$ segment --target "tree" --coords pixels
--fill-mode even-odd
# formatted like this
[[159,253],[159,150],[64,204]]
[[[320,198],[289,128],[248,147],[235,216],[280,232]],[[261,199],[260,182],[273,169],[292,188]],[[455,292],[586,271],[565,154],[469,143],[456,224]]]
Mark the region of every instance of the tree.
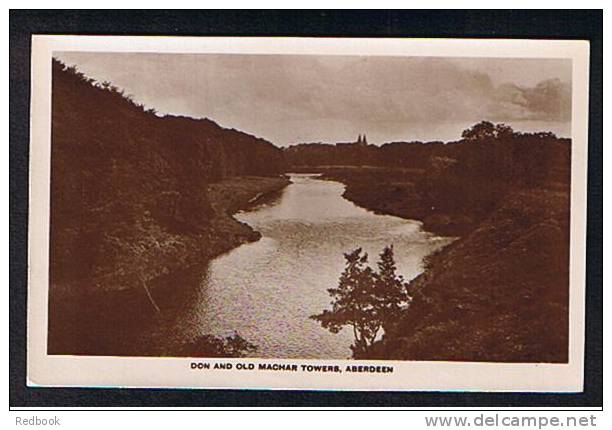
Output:
[[495,138],[495,125],[488,121],[481,121],[470,128],[463,131],[461,136],[466,140],[482,140],[488,138]]
[[389,326],[409,304],[411,299],[408,293],[408,285],[397,271],[392,246],[386,246],[380,254],[380,260],[377,264],[378,272],[371,269],[367,263],[368,256],[360,248],[344,255],[346,262],[346,266],[340,277],[338,287],[327,289],[332,299],[332,310],[324,310],[321,314],[310,316],[320,324],[333,333],[338,333],[343,327],[348,325],[352,327],[355,341],[351,347],[354,356],[358,356],[369,351],[380,331],[385,326]]
[[495,125],[495,137],[499,139],[506,138],[510,138],[514,137],[515,133],[511,126],[501,123]]
[[378,312],[382,321],[384,330],[399,317],[400,313],[406,309],[410,304],[411,298],[408,292],[408,283],[404,281],[403,275],[397,274],[396,262],[395,264],[393,245],[385,247],[380,254],[380,259],[377,264],[378,270],[375,276],[376,297],[378,298]]
[[351,348],[354,355],[362,353],[368,350],[374,342],[382,324],[379,313],[378,299],[375,295],[375,274],[367,264],[367,253],[361,253],[363,249],[359,248],[351,252],[344,254],[346,261],[346,266],[340,277],[338,287],[327,289],[332,299],[332,310],[325,310],[320,314],[312,315],[311,318],[321,323],[323,327],[336,334],[346,325],[352,326],[355,341]]
[[497,139],[513,137],[515,133],[511,127],[502,123],[498,124],[494,124],[488,121],[481,121],[470,128],[463,131],[462,136],[463,139],[473,141],[478,141],[488,139]]

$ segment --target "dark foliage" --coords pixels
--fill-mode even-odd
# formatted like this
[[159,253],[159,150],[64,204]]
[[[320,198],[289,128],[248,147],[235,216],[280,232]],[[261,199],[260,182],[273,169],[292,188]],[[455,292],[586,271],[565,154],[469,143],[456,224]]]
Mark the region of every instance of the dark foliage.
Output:
[[374,295],[378,301],[377,307],[381,316],[382,324],[382,328],[386,331],[403,313],[407,308],[411,301],[408,289],[409,285],[404,279],[402,275],[398,274],[394,254],[393,244],[385,247],[380,254],[377,264],[377,270],[374,274]]
[[407,288],[402,276],[397,274],[393,253],[393,246],[387,246],[380,255],[380,260],[377,265],[378,271],[374,271],[368,264],[368,255],[360,248],[345,254],[346,266],[340,277],[337,287],[328,289],[328,293],[332,297],[331,310],[325,310],[320,314],[310,316],[332,333],[337,333],[345,326],[349,326],[353,329],[354,343],[351,347],[354,357],[358,358],[367,354],[379,335],[380,330],[392,324],[409,305],[410,299]]
[[464,131],[462,140],[448,143],[436,142],[398,142],[386,143],[381,146],[338,143],[334,145],[319,143],[298,144],[285,149],[287,161],[293,168],[343,166],[365,166],[401,169],[425,169],[436,174],[445,169],[452,168],[446,174],[465,181],[479,181],[485,178],[493,178],[496,182],[503,181],[519,185],[536,186],[548,181],[566,181],[570,157],[570,140],[558,138],[550,132],[528,133],[516,133],[507,125],[483,121]]
[[495,209],[511,190],[544,187],[568,190],[569,182],[571,140],[558,138],[550,132],[532,133],[516,133],[508,126],[484,121],[463,132],[464,140],[449,143],[435,142],[396,142],[378,146],[309,144],[295,145],[285,150],[287,161],[298,171],[322,171],[329,179],[338,179],[349,184],[345,196],[359,204],[383,212],[424,221],[426,228],[445,235],[463,235]]
[[232,335],[224,337],[209,335],[203,335],[191,342],[184,344],[182,348],[177,355],[191,357],[242,357],[246,354],[257,350],[257,347],[243,338],[237,332]]
[[202,235],[209,224],[212,212],[206,193],[208,182],[236,175],[276,175],[283,171],[283,153],[269,142],[236,130],[224,129],[210,120],[170,116],[159,117],[154,111],[134,102],[131,97],[107,82],[96,83],[74,68],[53,60],[52,114],[51,209],[51,283],[78,279],[90,282],[119,271],[136,273],[139,269],[146,271],[147,262],[162,258],[154,243],[145,239],[150,231],[156,230],[155,236],[171,242],[173,235]]
[[[170,275],[206,261],[238,243],[257,237],[255,232],[231,220],[224,212],[225,206],[214,206],[210,188],[235,176],[267,176],[271,178],[243,179],[243,188],[223,200],[235,206],[247,201],[253,188],[263,191],[283,187],[285,181],[276,177],[285,170],[283,152],[269,142],[236,130],[225,129],[210,120],[158,115],[154,110],[138,104],[128,95],[108,82],[97,83],[78,71],[55,60],[52,66],[52,110],[49,321],[48,349],[50,353],[136,355],[156,353],[160,348],[139,335],[159,319],[174,299],[188,288]],[[193,347],[200,351],[228,351],[231,355],[253,346],[236,338],[221,340],[211,337],[202,339]],[[175,281],[161,292],[157,282],[168,277]]]

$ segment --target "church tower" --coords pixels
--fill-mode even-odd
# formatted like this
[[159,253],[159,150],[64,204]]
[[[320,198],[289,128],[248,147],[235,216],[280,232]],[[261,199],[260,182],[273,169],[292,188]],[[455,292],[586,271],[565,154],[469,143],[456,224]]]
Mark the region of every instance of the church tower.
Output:
[[359,134],[357,139],[356,144],[360,146],[363,146],[367,145],[367,139],[365,134],[361,135],[362,134]]

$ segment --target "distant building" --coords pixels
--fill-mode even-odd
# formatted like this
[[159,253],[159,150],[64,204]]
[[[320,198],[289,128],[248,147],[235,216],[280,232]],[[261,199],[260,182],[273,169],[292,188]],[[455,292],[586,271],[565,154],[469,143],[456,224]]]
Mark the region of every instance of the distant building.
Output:
[[365,134],[361,135],[360,133],[358,136],[358,138],[356,144],[360,146],[367,146],[367,138]]
[[363,135],[359,134],[357,140],[352,142],[340,142],[336,143],[336,145],[341,147],[362,146],[367,146],[368,144],[366,135],[364,133]]

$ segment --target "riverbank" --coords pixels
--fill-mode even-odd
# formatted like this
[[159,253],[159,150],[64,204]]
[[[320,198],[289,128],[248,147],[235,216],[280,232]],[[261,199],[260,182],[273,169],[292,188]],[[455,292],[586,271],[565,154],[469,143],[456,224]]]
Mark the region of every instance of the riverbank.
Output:
[[133,248],[135,257],[127,264],[119,264],[104,271],[101,276],[90,279],[85,286],[82,281],[50,285],[49,296],[49,336],[48,349],[50,354],[124,355],[154,355],[157,351],[153,339],[143,338],[142,333],[157,321],[164,318],[164,311],[180,308],[190,296],[210,260],[244,243],[259,240],[260,234],[247,225],[236,220],[232,215],[278,193],[291,182],[285,177],[262,177],[248,176],[229,178],[209,184],[206,193],[212,209],[208,225],[195,235],[189,232],[168,232],[144,215],[132,237],[115,237],[120,246]]
[[379,214],[392,215],[407,219],[415,219],[421,221],[425,230],[442,236],[461,236],[473,229],[478,222],[481,214],[474,211],[466,211],[464,207],[456,211],[441,210],[441,203],[419,191],[419,183],[424,177],[424,169],[395,168],[338,166],[320,166],[293,170],[322,173],[321,179],[334,180],[343,183],[346,187],[343,197],[357,205]]
[[411,360],[439,360],[525,362],[568,362],[569,246],[569,192],[541,188],[513,192],[504,199],[504,203],[470,233],[427,260],[426,271],[411,282],[412,304],[397,323],[370,352],[368,358]]
[[417,188],[424,173],[415,169],[395,169],[340,167],[309,169],[323,173],[322,178],[340,181],[346,185],[344,197],[358,205],[374,211],[424,221],[423,229],[439,234],[455,236],[460,238],[439,252],[426,258],[424,272],[409,283],[413,301],[410,307],[394,325],[363,359],[531,362],[567,362],[569,281],[569,188],[567,183],[550,181],[537,187],[510,187],[488,211],[471,212],[461,209],[446,213],[436,210],[437,202],[428,199]]
[[260,233],[244,223],[238,221],[232,215],[239,211],[248,209],[278,195],[290,182],[286,176],[272,177],[241,176],[229,178],[210,184],[207,191],[211,207],[215,215],[211,220],[211,224],[207,233],[205,250],[208,260],[224,253],[244,243],[256,241],[261,237]]

